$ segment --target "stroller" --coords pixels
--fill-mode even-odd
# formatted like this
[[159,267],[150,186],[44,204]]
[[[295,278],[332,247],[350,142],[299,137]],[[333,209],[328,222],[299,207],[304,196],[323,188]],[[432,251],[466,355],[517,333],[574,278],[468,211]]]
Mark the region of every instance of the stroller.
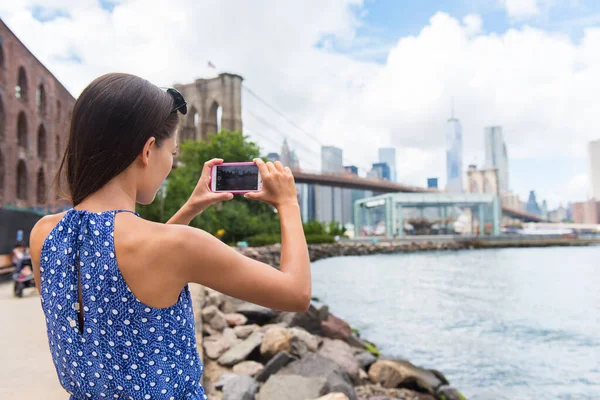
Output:
[[16,268],[13,274],[14,285],[14,289],[13,293],[15,297],[21,298],[23,295],[23,290],[27,288],[35,288],[35,282],[33,273],[25,274],[22,273],[24,267],[29,266],[30,271],[33,269],[30,255],[26,254],[17,264]]

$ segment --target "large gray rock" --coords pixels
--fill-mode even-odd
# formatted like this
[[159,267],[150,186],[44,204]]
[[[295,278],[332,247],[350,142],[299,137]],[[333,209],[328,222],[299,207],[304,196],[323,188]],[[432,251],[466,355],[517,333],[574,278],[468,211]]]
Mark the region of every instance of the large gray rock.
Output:
[[230,348],[234,346],[240,342],[240,339],[238,339],[233,329],[227,327],[222,334],[217,334],[207,337],[203,339],[203,346],[206,354],[209,358],[216,359],[220,357],[223,354]]
[[245,339],[247,338],[255,331],[260,327],[254,323],[253,325],[251,325],[237,326],[233,329],[239,339]]
[[225,384],[226,383],[230,380],[235,378],[239,375],[234,373],[224,372],[221,376],[219,380],[213,385],[215,389],[220,390],[222,390]]
[[302,400],[313,399],[327,393],[327,379],[319,377],[312,377],[312,378],[295,375],[274,375],[262,386],[256,400]]
[[433,373],[425,369],[416,366],[407,361],[385,360],[380,359],[373,364],[368,371],[369,377],[373,383],[380,384],[385,388],[404,388],[432,394],[442,385],[442,381]]
[[416,392],[408,389],[387,389],[377,385],[368,384],[370,385],[358,386],[355,388],[358,396],[358,400],[394,400],[398,399],[407,400],[436,400],[434,396],[428,394]]
[[297,312],[287,312],[281,313],[275,321],[284,323],[287,327],[299,327],[314,335],[322,336],[323,332],[321,324],[322,323],[321,316],[318,309],[312,305],[311,305],[308,311],[303,313]]
[[255,324],[263,325],[269,323],[274,317],[274,310],[250,303],[244,303],[236,307],[236,312],[245,316],[248,324]]
[[245,360],[247,356],[258,347],[261,343],[263,334],[259,331],[255,331],[252,335],[242,342],[237,344],[231,348],[226,352],[218,359],[218,363],[224,366],[228,366],[230,367],[241,362]]
[[235,365],[233,368],[233,373],[237,374],[244,375],[254,376],[261,372],[264,368],[262,364],[255,361],[244,361]]
[[228,325],[224,315],[218,308],[216,305],[212,305],[205,307],[202,311],[202,318],[205,323],[209,324],[211,328],[217,331],[223,331]]
[[255,377],[258,382],[266,382],[270,376],[276,373],[281,369],[297,359],[287,352],[279,353],[266,363],[263,370]]
[[376,357],[372,354],[369,352],[365,351],[360,353],[355,356],[359,364],[363,369],[368,370],[369,367],[376,361],[377,361],[377,357]]
[[353,386],[351,377],[344,369],[334,362],[328,359],[313,353],[308,353],[305,357],[288,365],[279,371],[278,375],[298,375],[308,377],[322,377],[326,378],[328,392],[341,392],[347,395],[350,400],[356,400],[356,394]]
[[343,368],[351,377],[354,383],[358,383],[360,366],[354,355],[350,345],[341,340],[335,340],[325,339],[317,354],[334,362]]
[[222,400],[254,400],[256,392],[258,391],[258,385],[254,379],[247,375],[239,375],[226,381],[223,387],[223,393]]

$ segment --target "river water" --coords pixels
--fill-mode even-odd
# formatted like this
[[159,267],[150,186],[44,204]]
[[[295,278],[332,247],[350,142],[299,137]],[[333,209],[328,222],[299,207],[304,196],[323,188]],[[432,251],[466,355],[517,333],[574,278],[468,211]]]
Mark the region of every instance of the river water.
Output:
[[313,294],[330,307],[330,311],[360,330],[362,337],[377,344],[385,357],[407,359],[418,365],[441,370],[451,383],[470,399],[600,399],[600,247],[573,248],[514,249],[425,253],[335,258],[313,263]]

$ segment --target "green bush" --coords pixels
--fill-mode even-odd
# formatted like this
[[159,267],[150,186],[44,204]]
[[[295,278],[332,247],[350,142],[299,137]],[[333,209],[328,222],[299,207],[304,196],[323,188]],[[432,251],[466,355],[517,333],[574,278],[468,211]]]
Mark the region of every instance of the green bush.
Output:
[[303,229],[305,234],[308,235],[318,235],[325,234],[326,230],[325,225],[318,221],[310,221],[303,224]]
[[306,236],[306,237],[307,244],[311,244],[330,243],[334,243],[335,241],[334,237],[330,235],[326,234],[309,234],[304,236]]
[[281,242],[281,236],[278,234],[259,234],[247,238],[248,246],[255,247],[264,246]]

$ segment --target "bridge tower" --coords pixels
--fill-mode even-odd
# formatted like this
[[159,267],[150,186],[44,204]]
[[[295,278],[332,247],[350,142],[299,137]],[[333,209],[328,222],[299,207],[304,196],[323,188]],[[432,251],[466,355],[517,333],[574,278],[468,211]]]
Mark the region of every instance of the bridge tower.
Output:
[[217,77],[209,79],[198,79],[188,84],[175,84],[174,87],[181,92],[187,102],[188,113],[184,116],[180,115],[179,143],[185,140],[204,140],[209,133],[217,133],[221,130],[242,131],[241,96],[241,86],[243,79],[240,75],[228,73],[221,73]]

